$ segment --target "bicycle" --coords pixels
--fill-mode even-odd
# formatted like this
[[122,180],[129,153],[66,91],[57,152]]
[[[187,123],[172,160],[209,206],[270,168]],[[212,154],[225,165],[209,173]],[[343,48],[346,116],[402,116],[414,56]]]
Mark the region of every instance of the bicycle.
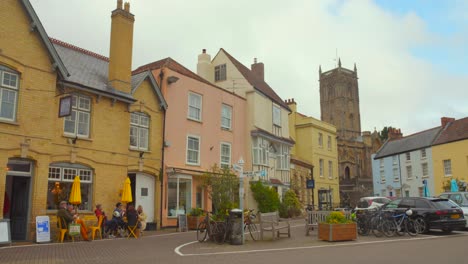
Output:
[[210,214],[212,214],[212,212],[204,211],[205,213],[205,217],[203,221],[199,223],[198,227],[197,228],[197,239],[199,242],[203,242],[207,240],[207,238],[220,244],[224,243],[225,235],[225,230],[224,223],[221,225],[211,219]]
[[255,223],[254,222],[256,215],[253,213],[254,209],[250,209],[245,213],[244,218],[244,233],[246,232],[246,228],[248,230],[250,235],[253,241],[254,240],[255,241],[259,239],[259,232]]
[[412,214],[412,210],[411,209],[407,209],[404,213],[400,213],[392,214],[391,219],[387,219],[386,223],[385,221],[386,229],[390,232],[395,233],[400,236],[404,235],[405,232],[409,234],[411,236],[416,236],[419,232],[420,234],[421,230],[420,226],[417,222],[410,218]]

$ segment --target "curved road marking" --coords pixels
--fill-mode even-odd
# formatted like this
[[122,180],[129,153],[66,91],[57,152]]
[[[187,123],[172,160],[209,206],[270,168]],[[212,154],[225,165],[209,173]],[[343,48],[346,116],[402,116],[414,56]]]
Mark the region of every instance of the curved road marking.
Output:
[[[405,239],[401,239],[383,240],[377,241],[359,242],[352,244],[345,243],[341,244],[327,245],[309,246],[299,247],[274,248],[266,249],[252,250],[234,251],[224,252],[202,253],[194,253],[184,254],[180,252],[180,249],[185,246],[198,242],[198,241],[189,242],[180,246],[175,249],[175,253],[183,257],[188,256],[206,256],[213,255],[236,254],[242,254],[263,252],[284,251],[292,250],[309,249],[332,247],[352,246],[378,243],[386,243],[406,241],[421,240],[433,239],[442,238],[447,238],[447,236],[425,236],[425,237]],[[468,234],[461,234],[450,237],[454,237],[467,236]]]

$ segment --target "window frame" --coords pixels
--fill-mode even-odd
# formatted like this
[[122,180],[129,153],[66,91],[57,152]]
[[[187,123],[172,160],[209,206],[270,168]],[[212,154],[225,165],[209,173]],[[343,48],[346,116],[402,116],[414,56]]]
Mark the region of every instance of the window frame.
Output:
[[328,163],[328,168],[329,172],[328,175],[329,173],[328,177],[329,179],[333,179],[333,161],[329,160]]
[[[252,139],[252,164],[255,165],[263,166],[267,166],[269,153],[268,147],[269,143],[267,140],[262,137],[257,136]],[[256,152],[258,152],[258,155],[256,155]],[[256,156],[257,158],[259,160],[256,160]]]
[[[445,177],[449,177],[452,176],[451,159],[445,159],[447,160],[443,160],[443,169],[444,175]],[[448,168],[447,166],[448,163]]]
[[400,176],[398,174],[398,168],[393,168],[392,172],[394,181],[398,181],[400,180]]
[[420,151],[421,155],[421,159],[426,159],[427,158],[427,154],[426,149],[421,149],[421,153]]
[[320,148],[323,148],[323,134],[320,132],[318,132],[318,144]]
[[274,126],[281,127],[281,107],[275,104],[273,104],[272,109],[272,121]]
[[319,174],[322,179],[324,176],[324,161],[323,159],[319,159]]
[[214,69],[214,78],[215,82],[227,81],[227,66],[225,62],[224,64],[220,64],[215,66]]
[[408,179],[413,179],[413,172],[412,167],[413,166],[409,165],[407,166],[406,167],[407,179],[410,180]]
[[426,162],[424,163],[422,163],[421,166],[422,178],[428,178],[429,176],[429,170],[428,163]]
[[[186,164],[189,165],[199,166],[200,165],[201,147],[201,140],[200,136],[194,135],[187,135],[186,142]],[[196,150],[197,152],[197,161],[196,163],[192,162],[189,161],[189,151],[196,151],[194,150],[189,149],[189,140],[190,138],[199,140],[198,141],[198,150]]]
[[277,161],[276,159],[277,164],[276,169],[279,170],[285,171],[289,171],[290,167],[290,157],[289,148],[287,145],[281,144],[279,147],[279,152],[277,155]]
[[380,180],[382,184],[385,183],[386,183],[385,171],[382,169],[380,169]]
[[[72,137],[85,138],[90,138],[91,123],[92,105],[92,98],[86,95],[80,94],[72,94],[72,114],[64,118],[63,131],[64,135]],[[87,134],[79,134],[78,132],[80,123],[79,120],[80,114],[85,114],[88,116],[87,121]],[[66,123],[69,122],[73,115],[75,112],[74,128],[74,132],[70,132],[66,131]],[[80,104],[81,100],[79,99],[87,100],[89,104],[88,103],[89,109],[83,108]]]
[[[17,109],[19,93],[20,79],[20,74],[13,71],[8,68],[5,67],[0,65],[0,112],[3,102],[3,97],[4,91],[9,92],[14,94],[13,97],[14,97],[13,102],[12,110],[12,114],[11,118],[9,117],[4,117],[0,116],[0,121],[5,121],[14,122],[16,121],[17,113]],[[4,83],[5,78],[5,74],[8,74],[16,77],[16,86],[12,86]]]
[[[223,102],[221,109],[221,128],[227,130],[231,130],[232,128],[232,113],[233,107],[227,104],[224,104]],[[224,109],[227,109],[228,111],[229,116],[228,117],[224,116]],[[228,126],[226,126],[223,124],[223,120],[228,120]]]
[[[220,145],[220,167],[223,168],[229,168],[231,167],[232,157],[232,144],[228,142],[221,142]],[[229,147],[229,151],[228,162],[223,162],[223,148],[224,146],[228,146]]]
[[[193,92],[189,92],[188,95],[188,100],[187,119],[192,120],[198,122],[202,122],[203,118],[202,119],[203,101],[203,96],[200,94]],[[191,100],[190,100],[192,96],[198,97],[199,99],[200,105],[198,106],[191,105]],[[191,109],[195,109],[198,110],[199,115],[199,119],[196,118],[191,116]]]
[[187,195],[186,200],[190,198],[190,203],[189,205],[185,207],[185,214],[189,213],[192,207],[193,201],[193,187],[194,181],[191,175],[183,175],[177,174],[179,175],[172,175],[168,177],[168,186],[170,181],[176,180],[176,207],[175,211],[176,215],[175,216],[169,215],[170,211],[169,206],[170,199],[169,194],[170,194],[169,190],[169,186],[166,187],[168,187],[167,196],[166,194],[167,200],[167,210],[166,214],[169,219],[177,218],[179,214],[178,215],[179,208],[183,207],[184,206],[180,206],[181,202],[180,195],[180,179],[187,180],[190,182],[190,188],[188,188],[190,195]]
[[[135,150],[149,151],[150,141],[150,131],[151,121],[150,116],[143,112],[131,112],[130,115],[130,149]],[[136,138],[137,144],[136,146],[132,146],[131,139],[131,132],[132,128],[136,128],[137,133]],[[147,132],[146,137],[146,147],[142,147],[140,143],[141,143],[141,131],[145,131]],[[139,122],[135,123],[132,121],[132,115],[134,115],[138,117],[138,121]],[[147,124],[146,126],[142,124],[141,119],[142,121],[142,117],[147,119]]]
[[406,160],[407,162],[411,161],[411,154],[412,153],[408,152],[404,154],[406,155]]
[[327,138],[327,144],[328,150],[331,150],[332,149],[331,144],[332,146],[331,142],[332,140],[330,135],[327,136],[328,140]]

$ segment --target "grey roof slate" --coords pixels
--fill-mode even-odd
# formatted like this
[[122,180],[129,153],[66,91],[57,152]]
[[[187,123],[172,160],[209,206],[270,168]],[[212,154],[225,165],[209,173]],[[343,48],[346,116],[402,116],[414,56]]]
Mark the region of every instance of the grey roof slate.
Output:
[[398,154],[424,148],[431,146],[432,143],[439,134],[441,130],[441,126],[434,128],[416,133],[402,138],[397,140],[387,140],[384,144],[379,150],[374,158],[377,159]]

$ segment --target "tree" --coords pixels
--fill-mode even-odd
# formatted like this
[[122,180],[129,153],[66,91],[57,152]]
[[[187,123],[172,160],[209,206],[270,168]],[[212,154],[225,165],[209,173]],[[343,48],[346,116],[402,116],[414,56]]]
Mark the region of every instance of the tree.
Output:
[[392,130],[392,128],[390,125],[389,127],[385,126],[382,130],[382,131],[379,132],[379,136],[382,142],[383,142],[388,139],[388,133],[391,128]]
[[263,183],[259,181],[257,182],[251,182],[250,185],[254,198],[257,203],[258,207],[258,211],[263,212],[261,213],[273,212],[278,210],[280,205],[280,201],[279,196],[276,190],[270,187],[263,184]]
[[282,204],[281,202],[279,213],[280,213],[280,217],[287,218],[288,218],[301,215],[301,206],[296,194],[293,190],[289,189],[285,194],[283,200]]
[[211,169],[203,174],[203,184],[206,189],[211,200],[213,205],[214,211],[214,216],[219,220],[224,220],[225,217],[231,209],[238,207],[239,201],[239,180],[237,176],[228,168],[220,168],[215,164]]

